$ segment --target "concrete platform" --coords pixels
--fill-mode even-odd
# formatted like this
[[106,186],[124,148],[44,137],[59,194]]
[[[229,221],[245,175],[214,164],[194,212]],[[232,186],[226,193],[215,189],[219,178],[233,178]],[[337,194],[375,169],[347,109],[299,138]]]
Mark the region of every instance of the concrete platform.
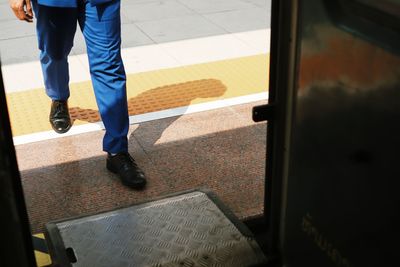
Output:
[[[269,28],[270,22],[270,0],[121,0],[122,33],[122,48],[136,47],[197,38]],[[0,0],[0,44],[1,63],[6,65],[38,60],[37,44],[34,24],[25,23],[17,20],[10,9],[7,0]],[[87,53],[83,37],[78,28],[71,55],[77,55]]]
[[251,120],[251,107],[265,102],[257,102],[249,104],[234,106],[203,112],[168,118],[132,125],[130,131],[129,150],[148,176],[148,188],[143,191],[133,191],[123,186],[116,176],[108,172],[105,167],[105,156],[101,149],[102,131],[93,132],[16,146],[18,162],[21,172],[25,196],[33,233],[43,232],[44,223],[53,220],[108,210],[152,199],[158,196],[198,187],[209,187],[241,219],[262,214],[263,208],[264,174],[266,150],[266,123],[255,124]]

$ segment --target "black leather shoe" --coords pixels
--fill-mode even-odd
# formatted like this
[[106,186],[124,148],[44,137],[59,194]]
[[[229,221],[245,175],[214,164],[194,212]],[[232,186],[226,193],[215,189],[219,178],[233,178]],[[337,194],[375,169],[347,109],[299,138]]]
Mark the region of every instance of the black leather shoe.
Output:
[[67,132],[71,127],[72,126],[70,117],[68,107],[67,101],[65,101],[53,100],[52,102],[50,114],[49,119],[51,125],[54,131],[61,134]]
[[107,169],[112,172],[118,174],[123,184],[132,188],[137,189],[142,189],[146,184],[146,180],[145,175],[141,169],[137,165],[133,158],[127,153],[117,153],[116,155],[112,156],[108,153],[107,162]]

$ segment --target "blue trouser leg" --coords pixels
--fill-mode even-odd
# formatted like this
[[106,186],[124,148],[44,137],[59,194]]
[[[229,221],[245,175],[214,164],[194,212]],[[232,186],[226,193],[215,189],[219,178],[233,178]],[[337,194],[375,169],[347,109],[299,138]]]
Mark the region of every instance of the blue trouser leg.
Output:
[[36,24],[39,47],[41,51],[40,58],[44,81],[47,95],[53,100],[67,100],[70,94],[69,89],[69,74],[67,57],[71,50],[76,29],[77,21],[77,8],[57,8],[38,5],[36,1],[32,1],[33,6],[37,20],[37,24]]
[[79,12],[79,23],[86,41],[91,76],[97,103],[106,131],[103,141],[103,150],[112,153],[123,152],[127,152],[128,148],[128,142],[127,137],[129,126],[129,122],[126,91],[126,77],[121,55],[121,47],[120,0],[113,1],[93,7],[88,1],[81,2],[78,8]]

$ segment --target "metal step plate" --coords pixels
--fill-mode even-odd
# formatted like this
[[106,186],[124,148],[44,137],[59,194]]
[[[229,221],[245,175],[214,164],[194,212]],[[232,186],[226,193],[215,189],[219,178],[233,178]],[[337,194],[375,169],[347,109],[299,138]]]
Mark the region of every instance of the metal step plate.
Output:
[[104,267],[147,266],[161,267],[174,266],[185,267],[198,266],[205,267],[214,266],[218,267],[253,266],[260,266],[265,263],[265,259],[260,249],[245,226],[228,211],[211,192],[195,191],[101,214],[64,221],[55,222],[47,224],[47,238],[53,262],[62,266]]

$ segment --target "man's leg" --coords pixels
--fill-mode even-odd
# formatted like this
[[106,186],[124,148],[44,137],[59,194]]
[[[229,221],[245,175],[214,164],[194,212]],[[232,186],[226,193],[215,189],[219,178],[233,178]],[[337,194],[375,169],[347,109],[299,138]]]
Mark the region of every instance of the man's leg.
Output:
[[93,6],[87,1],[84,0],[80,2],[79,11],[79,21],[86,43],[91,75],[97,103],[106,131],[103,141],[103,150],[109,153],[107,161],[107,168],[113,172],[118,173],[123,183],[134,188],[140,188],[144,186],[146,181],[142,172],[128,153],[128,141],[127,136],[129,128],[129,120],[127,104],[126,87],[126,77],[121,55],[121,33],[120,10],[120,0],[116,0],[103,4]]
[[129,127],[129,121],[126,94],[126,77],[124,68],[120,53],[121,38],[120,31],[119,1],[113,1],[109,3],[96,6],[92,6],[88,1],[84,1],[83,6],[78,7],[83,11],[80,12],[79,21],[85,38],[89,60],[91,77],[98,106],[106,131],[103,141],[103,150],[110,153],[127,152],[128,148],[127,136]]
[[41,50],[40,59],[44,80],[47,95],[53,100],[50,117],[50,122],[55,131],[61,133],[68,131],[71,126],[71,122],[69,116],[67,102],[70,94],[69,89],[69,74],[67,57],[70,52],[73,45],[73,40],[76,29],[77,21],[77,8],[58,8],[39,5],[36,1],[33,1],[33,6],[37,19],[37,32],[39,48]]

